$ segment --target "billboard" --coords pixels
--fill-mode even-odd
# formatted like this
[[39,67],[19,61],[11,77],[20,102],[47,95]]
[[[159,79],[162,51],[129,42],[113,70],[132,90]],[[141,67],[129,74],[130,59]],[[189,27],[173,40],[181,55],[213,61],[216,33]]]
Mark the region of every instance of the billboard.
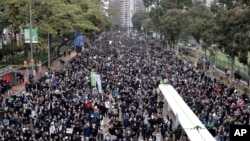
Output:
[[[31,31],[32,39],[32,43],[38,43],[38,32],[37,28],[33,28]],[[24,29],[24,33],[25,43],[31,43],[30,38],[30,29]]]

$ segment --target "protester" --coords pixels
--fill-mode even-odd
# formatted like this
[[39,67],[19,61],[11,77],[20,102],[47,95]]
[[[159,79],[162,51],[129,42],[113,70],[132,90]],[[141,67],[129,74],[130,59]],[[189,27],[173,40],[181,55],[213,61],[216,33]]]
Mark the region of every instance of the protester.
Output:
[[[47,140],[60,141],[65,140],[70,141],[95,140],[99,141],[106,140],[115,141],[124,140],[128,141],[149,140],[157,141],[168,140],[175,138],[187,138],[180,126],[175,127],[173,120],[164,111],[164,102],[163,97],[157,88],[159,84],[166,83],[173,85],[190,107],[209,130],[215,136],[222,140],[228,137],[230,124],[249,124],[249,110],[245,109],[246,103],[238,95],[238,91],[234,88],[230,88],[214,79],[211,79],[188,64],[186,64],[171,53],[159,47],[139,41],[138,37],[132,38],[126,34],[106,33],[108,35],[103,35],[101,41],[96,43],[96,47],[85,48],[83,52],[74,58],[60,70],[52,72],[50,70],[37,80],[25,80],[27,90],[19,95],[13,95],[3,102],[5,123],[2,123],[1,132],[3,140],[18,141],[34,141]],[[94,71],[101,76],[101,87],[98,85],[93,87],[92,81],[93,77],[89,74]],[[217,93],[215,88],[220,89]]]

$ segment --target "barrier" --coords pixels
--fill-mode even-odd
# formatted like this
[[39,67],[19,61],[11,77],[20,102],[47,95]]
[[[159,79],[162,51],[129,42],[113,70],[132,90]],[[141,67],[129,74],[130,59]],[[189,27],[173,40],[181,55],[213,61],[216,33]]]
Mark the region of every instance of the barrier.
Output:
[[189,107],[177,92],[171,85],[167,85],[163,84],[158,86],[164,96],[166,100],[176,117],[176,118],[186,133],[188,137],[191,141],[215,141],[215,139],[201,122]]
[[2,76],[9,73],[14,71],[20,68],[21,67],[10,66],[6,66],[8,67],[1,68],[0,71],[0,76]]

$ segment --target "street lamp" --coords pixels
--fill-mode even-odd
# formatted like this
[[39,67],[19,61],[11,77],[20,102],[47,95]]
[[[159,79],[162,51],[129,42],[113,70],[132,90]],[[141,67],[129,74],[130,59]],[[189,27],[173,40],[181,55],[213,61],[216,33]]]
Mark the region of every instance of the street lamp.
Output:
[[[32,1],[30,1],[29,4],[29,17],[30,15],[29,19],[30,21],[29,25],[30,39],[30,52],[31,50],[30,59],[31,63],[34,63],[33,52],[32,33],[32,26],[33,28],[32,21]],[[50,41],[49,32],[48,35],[48,67],[50,67]],[[31,69],[33,72],[33,64],[31,64]],[[45,2],[45,0],[43,0],[42,3],[43,5]]]
[[48,32],[48,68],[50,68],[50,36]]
[[32,39],[32,4],[30,1],[29,6],[29,14],[30,18],[29,16],[30,24],[29,24],[30,38],[30,48],[31,50],[30,49],[31,53],[30,56],[31,54],[30,59],[33,60],[33,52]]

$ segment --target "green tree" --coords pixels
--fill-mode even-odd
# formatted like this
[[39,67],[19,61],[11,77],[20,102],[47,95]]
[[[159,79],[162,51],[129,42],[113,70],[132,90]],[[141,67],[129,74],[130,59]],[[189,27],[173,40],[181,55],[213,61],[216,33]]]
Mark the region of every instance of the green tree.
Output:
[[178,43],[182,36],[185,35],[186,35],[187,23],[187,19],[186,12],[185,12],[182,10],[175,9],[171,9],[166,12],[161,20],[161,26],[162,32],[164,35],[164,36],[168,41],[175,49],[175,52],[178,57],[179,54],[179,50]]
[[174,9],[172,8],[182,9],[186,7],[188,7],[192,4],[192,0],[143,0],[145,6],[148,7],[153,5],[162,7],[162,9]]
[[218,34],[216,40],[217,38],[218,47],[227,54],[228,54],[231,59],[231,71],[234,72],[234,69],[235,59],[240,53],[240,49],[241,51],[243,47],[244,48],[242,40],[243,40],[244,32],[246,31],[242,30],[246,23],[243,19],[244,19],[244,15],[245,15],[243,10],[239,9],[236,7],[237,8],[228,9],[224,9],[220,15],[221,15],[217,22],[219,27],[217,32]]
[[[3,31],[4,27],[6,27],[6,24],[4,20],[2,19],[0,19],[0,31]],[[1,2],[0,5],[0,17],[2,17],[2,16],[4,13],[3,14],[4,10],[4,6]]]
[[211,13],[208,8],[203,5],[195,5],[189,9],[188,14],[188,20],[189,24],[188,31],[191,36],[193,36],[197,43],[199,49],[200,42],[202,38],[202,34],[206,29],[204,25],[208,22],[208,20],[212,19]]
[[151,18],[146,18],[148,19],[144,19],[142,23],[142,27],[148,31],[148,32],[152,30],[153,30],[153,26],[154,26],[153,22]]
[[[207,58],[206,52],[208,48],[211,48],[211,46],[213,43],[213,41],[216,36],[214,35],[216,30],[216,25],[214,13],[208,8],[206,6],[198,4],[194,4],[188,11],[188,19],[189,23],[188,32],[196,41],[197,43],[197,47],[196,54],[200,54],[201,44],[202,42],[203,46],[202,44],[203,49],[205,49],[205,56],[203,57]],[[212,67],[215,58],[214,51],[212,50],[210,50],[211,57],[210,60]],[[204,69],[206,69],[205,66]]]
[[245,65],[246,65],[248,69],[248,74],[249,80],[250,82],[250,53],[249,55],[250,49],[250,7],[245,8],[247,9],[243,9],[243,13],[244,15],[242,19],[245,23],[246,24],[241,26],[243,33],[242,31],[242,33],[237,35],[239,41],[242,47],[241,48],[239,56],[239,61]]
[[29,5],[31,1],[32,7],[32,17],[33,27],[37,27],[39,31],[39,43],[34,46],[44,51],[47,47],[47,34],[50,34],[51,39],[52,43],[51,49],[52,53],[57,49],[57,54],[60,48],[73,40],[73,33],[76,31],[83,33],[85,35],[93,31],[100,31],[105,29],[110,23],[106,16],[104,16],[98,5],[95,1],[89,0],[52,0],[43,0],[39,1],[35,0],[32,1],[28,0],[21,0],[23,1],[15,0],[0,0],[1,7],[4,7],[3,11],[0,15],[0,19],[5,23],[5,26],[9,28],[16,34],[21,32],[20,28],[29,28]]
[[[190,6],[191,4],[191,0],[143,0],[145,6],[148,7],[152,7],[149,15],[152,20],[154,24],[155,25],[151,27],[153,27],[155,32],[158,32],[161,36],[161,31],[165,30],[160,27],[162,27],[161,22],[162,17],[163,19],[164,12],[165,14],[168,10],[175,9],[184,9]],[[165,37],[164,39],[164,44],[165,42]]]
[[149,17],[148,12],[138,12],[140,13],[135,13],[132,18],[133,27],[137,29],[141,29],[143,21]]

